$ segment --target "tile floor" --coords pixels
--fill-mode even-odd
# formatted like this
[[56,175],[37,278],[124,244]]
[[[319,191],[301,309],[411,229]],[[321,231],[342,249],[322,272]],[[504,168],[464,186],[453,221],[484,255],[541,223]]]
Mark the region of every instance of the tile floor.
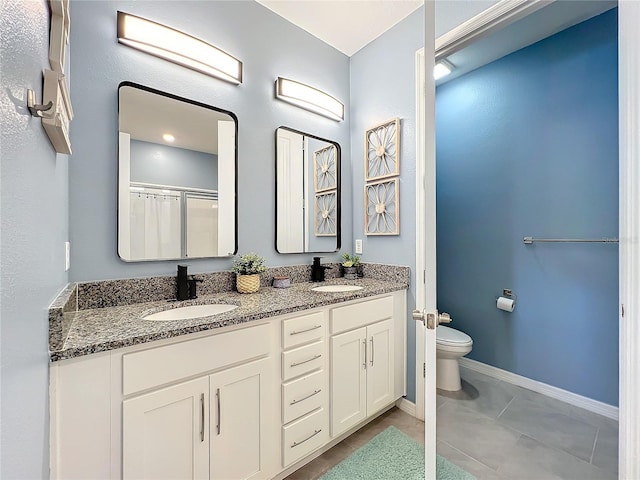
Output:
[[[463,368],[461,374],[463,381],[463,391],[454,393],[438,392],[437,425],[438,453],[466,470],[480,480],[518,480],[522,479],[541,480],[605,480],[617,478],[617,422],[571,405]],[[424,423],[399,410],[394,408],[358,431],[324,454],[289,476],[288,480],[315,480],[391,424],[423,444],[424,438]]]

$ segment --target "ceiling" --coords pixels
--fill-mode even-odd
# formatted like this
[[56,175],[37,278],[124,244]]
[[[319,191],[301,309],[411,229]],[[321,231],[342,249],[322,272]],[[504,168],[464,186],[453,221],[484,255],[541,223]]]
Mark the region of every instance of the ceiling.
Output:
[[570,1],[553,1],[546,6],[508,25],[499,28],[480,38],[447,56],[446,60],[455,66],[452,73],[437,82],[438,85],[449,81],[496,60],[586,20],[617,6],[617,0],[572,0]]
[[[124,86],[119,88],[119,131],[130,134],[132,139],[214,154],[218,153],[217,121],[234,121],[229,115],[191,103],[130,86]],[[165,132],[174,135],[175,141],[170,143],[166,142],[162,137]]]
[[350,57],[373,40],[382,34],[423,5],[423,0],[279,0],[255,0],[267,8]]
[[[425,3],[421,0],[256,0],[264,6],[347,55],[351,56]],[[547,0],[545,7],[507,26],[502,26],[447,57],[456,68],[452,74],[437,83],[443,83],[473,70],[599,14],[617,5],[617,0]],[[472,3],[480,3],[487,7],[497,2],[473,0],[435,0],[441,4],[436,23],[450,24],[457,14],[459,19],[452,24],[458,23],[466,17],[458,12],[473,9]]]

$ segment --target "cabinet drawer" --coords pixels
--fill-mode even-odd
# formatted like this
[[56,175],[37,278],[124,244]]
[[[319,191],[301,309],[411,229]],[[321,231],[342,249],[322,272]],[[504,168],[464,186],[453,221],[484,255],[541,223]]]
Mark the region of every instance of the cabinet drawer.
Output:
[[283,423],[287,423],[312,411],[323,406],[326,395],[324,391],[325,386],[324,381],[325,377],[324,370],[320,370],[283,385]]
[[282,343],[284,350],[305,343],[322,338],[325,332],[325,312],[316,312],[311,314],[298,317],[283,321],[282,327],[283,335]]
[[315,343],[288,351],[282,354],[282,372],[283,382],[320,368],[324,366],[324,342],[320,341]]
[[283,468],[291,464],[325,444],[328,440],[327,416],[326,409],[321,409],[308,416],[300,419],[283,428]]
[[334,334],[346,331],[393,317],[393,298],[389,296],[377,299],[365,301],[357,304],[340,307],[335,308],[331,310],[331,333]]
[[216,370],[233,364],[267,355],[269,351],[269,337],[271,325],[264,324],[235,331],[201,338],[123,355],[123,394],[126,395],[183,379],[205,372]]

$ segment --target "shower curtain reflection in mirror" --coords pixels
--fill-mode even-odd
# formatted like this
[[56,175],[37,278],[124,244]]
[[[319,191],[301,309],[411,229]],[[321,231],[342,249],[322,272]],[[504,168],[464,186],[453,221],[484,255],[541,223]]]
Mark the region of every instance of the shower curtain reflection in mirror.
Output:
[[179,192],[171,192],[139,187],[131,187],[130,200],[131,229],[130,242],[131,255],[135,258],[142,259],[164,259],[181,257],[181,200]]

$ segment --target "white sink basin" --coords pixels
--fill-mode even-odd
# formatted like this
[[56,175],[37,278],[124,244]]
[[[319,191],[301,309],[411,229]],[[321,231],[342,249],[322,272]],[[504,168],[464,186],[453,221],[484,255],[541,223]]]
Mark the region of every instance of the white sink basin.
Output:
[[321,286],[312,288],[311,291],[322,292],[346,292],[360,290],[364,288],[360,286],[350,285],[327,285],[325,286]]
[[162,321],[181,320],[198,318],[210,316],[227,312],[238,308],[237,305],[225,304],[207,304],[205,305],[200,305],[188,306],[166,310],[145,316],[142,319],[154,321]]

